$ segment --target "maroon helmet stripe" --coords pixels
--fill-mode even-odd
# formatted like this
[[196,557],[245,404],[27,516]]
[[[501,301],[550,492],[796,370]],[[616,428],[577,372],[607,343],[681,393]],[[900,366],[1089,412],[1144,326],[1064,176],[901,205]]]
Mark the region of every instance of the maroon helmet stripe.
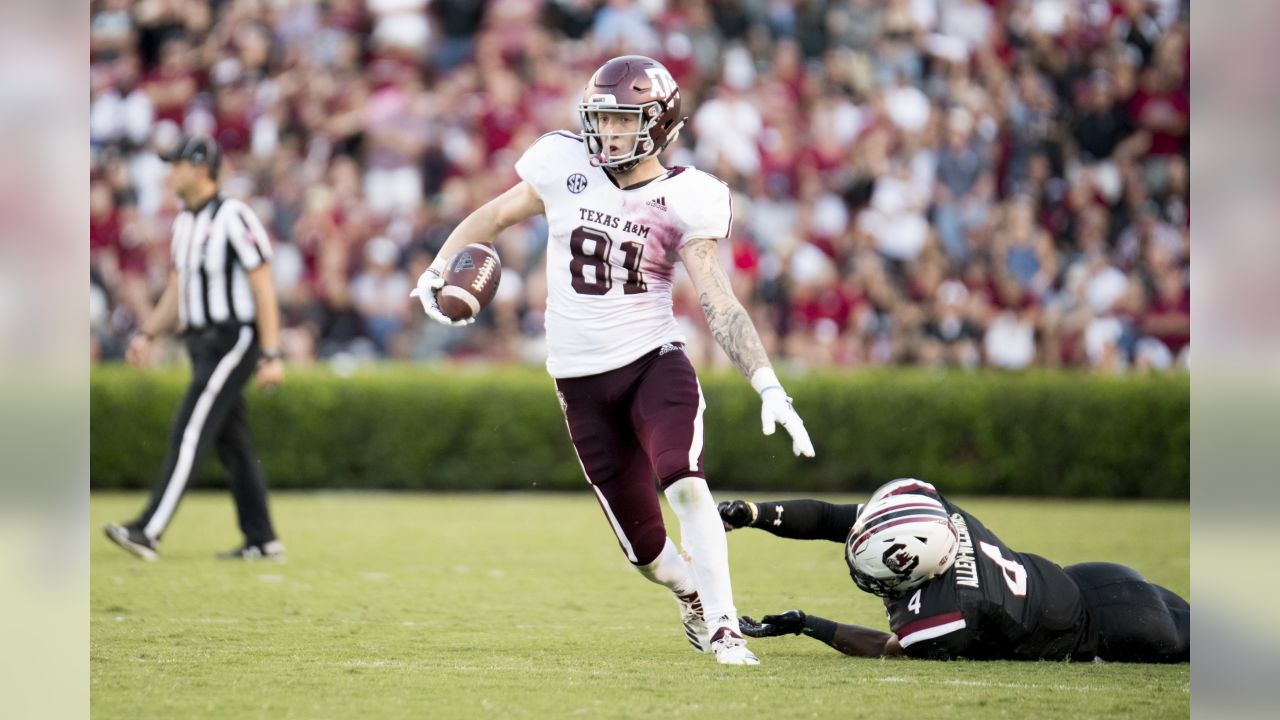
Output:
[[926,508],[942,512],[945,517],[945,513],[936,501],[920,501],[922,502],[905,503],[881,509],[874,512],[865,518],[859,518],[860,522],[865,530],[867,525],[879,517],[886,514],[902,510],[917,508]]
[[933,508],[905,508],[877,515],[877,517],[862,525],[861,529],[864,531],[872,531],[877,530],[887,521],[907,516],[927,516],[942,519],[947,519],[947,515],[939,509]]
[[861,545],[865,543],[872,535],[889,528],[910,522],[916,522],[922,520],[938,520],[939,518],[935,515],[912,515],[912,516],[895,519],[871,530],[864,531],[855,541],[850,553],[856,554]]
[[924,491],[929,493],[936,494],[936,489],[930,484],[917,481],[906,481],[903,486],[886,493],[885,497],[889,497],[913,492]]

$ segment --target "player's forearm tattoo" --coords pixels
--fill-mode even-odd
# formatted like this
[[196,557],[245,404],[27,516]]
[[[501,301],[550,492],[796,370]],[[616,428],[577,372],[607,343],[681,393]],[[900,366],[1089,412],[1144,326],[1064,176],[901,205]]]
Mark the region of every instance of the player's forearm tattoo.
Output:
[[687,261],[699,269],[699,275],[710,280],[709,286],[702,289],[699,299],[710,329],[717,342],[744,376],[750,378],[755,371],[770,364],[762,342],[748,314],[734,295],[727,276],[719,264],[717,244],[714,240],[700,239],[689,243]]
[[762,342],[747,312],[731,295],[703,291],[699,299],[711,331],[717,342],[744,376],[750,378],[755,371],[770,364]]

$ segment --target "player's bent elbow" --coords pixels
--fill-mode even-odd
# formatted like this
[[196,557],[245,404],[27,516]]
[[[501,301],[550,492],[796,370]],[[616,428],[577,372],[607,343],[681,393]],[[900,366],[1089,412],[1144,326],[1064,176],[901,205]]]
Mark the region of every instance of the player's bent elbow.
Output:
[[891,634],[885,644],[882,653],[882,657],[889,658],[903,658],[905,654],[900,644],[896,635]]

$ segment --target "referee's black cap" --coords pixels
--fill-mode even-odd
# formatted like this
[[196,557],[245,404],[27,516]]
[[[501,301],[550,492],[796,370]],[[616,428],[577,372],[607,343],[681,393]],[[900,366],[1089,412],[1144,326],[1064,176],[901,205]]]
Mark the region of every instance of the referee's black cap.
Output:
[[203,165],[207,167],[211,178],[216,178],[221,161],[221,151],[216,141],[205,135],[192,135],[185,137],[182,141],[165,159],[170,162],[186,161],[194,165]]

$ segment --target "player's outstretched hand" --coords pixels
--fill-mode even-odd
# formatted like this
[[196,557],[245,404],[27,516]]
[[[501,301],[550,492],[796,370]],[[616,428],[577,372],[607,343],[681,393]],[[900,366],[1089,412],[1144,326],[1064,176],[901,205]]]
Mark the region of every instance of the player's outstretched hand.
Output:
[[793,451],[796,456],[814,457],[815,453],[813,445],[802,420],[793,407],[792,400],[780,386],[775,386],[764,389],[761,394],[762,405],[761,414],[763,432],[766,436],[774,434],[777,424],[782,425],[792,437]]
[[746,635],[755,638],[772,637],[793,634],[800,634],[803,630],[806,619],[805,613],[800,610],[790,610],[781,614],[764,616],[762,620],[757,621],[748,616],[739,617],[740,630]]
[[730,531],[739,528],[752,525],[758,516],[758,507],[753,503],[743,500],[721,501],[717,507],[726,531]]
[[421,302],[426,315],[437,322],[452,327],[460,327],[476,322],[474,317],[463,320],[453,320],[444,315],[440,310],[438,304],[437,293],[444,285],[444,279],[437,270],[429,268],[419,277],[416,288],[410,292],[410,297],[417,297]]

